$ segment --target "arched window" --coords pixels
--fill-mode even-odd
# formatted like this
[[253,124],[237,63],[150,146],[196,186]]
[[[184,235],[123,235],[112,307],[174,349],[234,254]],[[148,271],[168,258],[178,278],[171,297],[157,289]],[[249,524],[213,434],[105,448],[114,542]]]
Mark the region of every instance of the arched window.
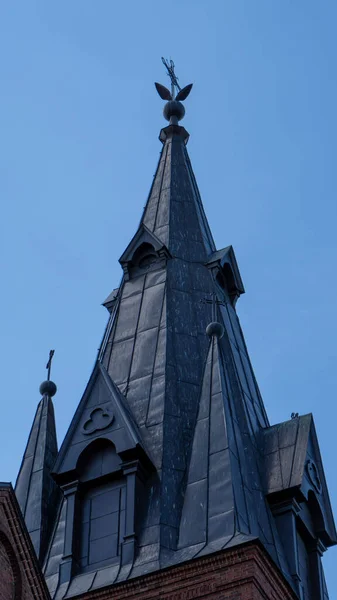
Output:
[[221,289],[226,291],[227,289],[226,282],[222,271],[219,270],[216,275],[216,281],[218,285],[219,285]]
[[0,566],[1,588],[2,593],[1,598],[8,600],[21,600],[22,596],[22,582],[19,564],[11,543],[5,534],[0,530]]
[[228,292],[230,300],[233,306],[235,306],[236,302],[240,295],[239,291],[235,282],[234,275],[231,267],[228,263],[224,263],[222,271],[223,271],[223,275],[226,283],[226,288]]
[[132,266],[144,270],[149,268],[153,263],[157,261],[157,255],[154,248],[152,244],[145,242],[143,242],[137,249],[134,254],[132,258]]
[[216,282],[219,286],[225,293],[228,297],[232,305],[234,306],[239,296],[238,290],[235,281],[233,273],[231,266],[227,263],[225,263],[222,268],[218,270],[215,276]]
[[171,256],[168,250],[161,240],[144,225],[142,224],[139,228],[136,234],[122,255],[119,260],[127,280],[131,277],[141,276],[146,270],[155,270],[165,266],[166,262]]
[[324,537],[324,533],[326,530],[326,526],[322,510],[315,494],[312,490],[309,490],[308,495],[308,505],[310,512],[314,525],[316,535]]
[[77,467],[80,482],[77,527],[79,533],[78,540],[77,561],[80,572],[84,572],[119,562],[125,531],[126,493],[126,480],[120,470],[120,460],[112,443],[107,440],[99,439],[89,445],[79,458]]

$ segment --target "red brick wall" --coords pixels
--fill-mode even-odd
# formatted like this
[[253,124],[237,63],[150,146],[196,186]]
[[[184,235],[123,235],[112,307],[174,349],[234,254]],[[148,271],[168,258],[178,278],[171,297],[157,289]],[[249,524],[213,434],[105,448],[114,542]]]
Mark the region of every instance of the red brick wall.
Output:
[[15,579],[13,570],[12,565],[12,561],[9,554],[8,549],[8,542],[0,537],[0,600],[13,600],[15,597]]
[[8,486],[4,488],[0,488],[0,600],[49,600],[50,597],[41,573],[38,566],[36,557],[29,536],[22,519],[12,488]]
[[250,543],[233,550],[224,550],[215,555],[208,556],[156,573],[105,589],[89,592],[76,597],[80,600],[192,600],[293,600],[297,598],[264,549],[257,543]]

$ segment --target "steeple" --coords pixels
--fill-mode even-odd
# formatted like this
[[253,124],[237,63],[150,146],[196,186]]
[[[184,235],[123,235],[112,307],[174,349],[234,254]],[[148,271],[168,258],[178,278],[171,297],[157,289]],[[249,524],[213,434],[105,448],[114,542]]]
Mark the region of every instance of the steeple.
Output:
[[41,384],[40,391],[42,397],[38,405],[29,437],[17,479],[15,489],[16,496],[23,515],[38,558],[42,565],[55,518],[59,495],[59,491],[51,476],[51,472],[58,453],[53,403],[52,398],[55,394],[57,389],[55,384],[50,379],[50,368],[53,351],[52,351],[47,365],[48,373],[48,379]]
[[159,138],[163,145],[157,169],[141,222],[164,243],[171,255],[182,260],[193,261],[206,261],[207,257],[215,250],[215,244],[204,211],[199,191],[186,148],[189,136],[185,128],[178,124],[185,115],[185,110],[181,100],[186,99],[192,88],[191,84],[179,92],[174,100],[167,89],[156,83],[157,90],[163,99],[170,98],[164,107],[164,116],[170,124],[161,130]]
[[[326,486],[317,484],[325,478],[311,425],[302,437],[301,453],[294,442],[292,426],[281,430],[286,433],[281,441],[278,427],[271,428],[255,378],[236,311],[236,303],[244,288],[232,245],[217,251],[203,208],[186,147],[189,135],[180,124],[185,112],[183,103],[191,92],[191,84],[180,90],[173,63],[165,63],[172,83],[171,91],[156,83],[158,94],[165,100],[164,115],[169,123],[158,135],[163,146],[157,169],[139,226],[119,260],[123,272],[120,287],[114,290],[104,303],[110,314],[94,370],[60,449],[52,475],[63,492],[54,529],[50,537],[44,572],[52,598],[59,599],[89,592],[174,565],[248,543],[257,543],[270,558],[291,596],[317,600],[302,583],[304,576],[298,564],[298,548],[314,557],[315,586],[325,595],[319,551],[337,541]],[[19,479],[27,481],[23,474],[26,462],[29,475],[20,504],[27,514],[36,447],[41,418],[36,416],[29,443],[34,449],[26,453]],[[290,488],[282,479],[282,461],[292,454],[295,485]],[[303,474],[310,456],[307,480]],[[311,533],[302,533],[307,526]]]

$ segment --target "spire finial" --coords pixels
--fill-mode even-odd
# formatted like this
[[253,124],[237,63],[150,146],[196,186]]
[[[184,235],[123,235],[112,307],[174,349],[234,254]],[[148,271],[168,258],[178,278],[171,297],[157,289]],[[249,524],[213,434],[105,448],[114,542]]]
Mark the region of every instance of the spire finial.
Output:
[[[181,89],[176,75],[174,70],[175,66],[174,62],[170,59],[170,62],[162,56],[162,61],[167,70],[167,74],[170,78],[171,82],[171,91],[161,84],[155,83],[157,91],[161,98],[168,101],[164,108],[164,116],[171,124],[176,125],[184,117],[185,109],[181,102],[187,98],[192,88],[193,84],[190,84]],[[176,96],[176,90],[179,90]]]
[[162,62],[166,68],[167,69],[167,73],[171,80],[171,94],[173,101],[175,97],[175,88],[177,88],[181,92],[181,88],[178,82],[178,79],[174,71],[175,67],[175,65],[172,59],[170,59],[170,62],[166,59],[163,57],[161,57]]
[[56,384],[52,381],[50,379],[51,367],[53,358],[55,351],[56,350],[50,350],[49,354],[49,358],[48,361],[46,365],[47,373],[47,380],[43,382],[40,386],[40,392],[42,396],[47,395],[51,397],[55,395],[57,390]]

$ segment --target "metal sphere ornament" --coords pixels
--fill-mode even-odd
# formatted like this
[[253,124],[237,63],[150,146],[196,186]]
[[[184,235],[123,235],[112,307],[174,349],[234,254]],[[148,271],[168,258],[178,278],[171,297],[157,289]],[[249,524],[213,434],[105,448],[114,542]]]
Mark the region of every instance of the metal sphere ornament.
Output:
[[45,380],[47,381],[42,382],[40,386],[39,390],[42,396],[45,395],[52,397],[56,394],[57,388],[56,384],[54,382],[50,380]]
[[175,117],[178,121],[182,120],[185,114],[185,109],[182,103],[173,99],[165,104],[163,111],[164,118],[168,121],[170,121],[172,117]]
[[222,324],[214,321],[209,324],[206,328],[206,332],[209,337],[216,337],[219,339],[223,338],[224,332],[224,328]]
[[[178,83],[178,79],[174,71],[175,65],[171,59],[169,63],[166,59],[162,58],[162,61],[166,68],[171,81],[171,91],[161,84],[155,82],[155,86],[159,95],[164,100],[168,100],[167,104],[165,104],[163,112],[165,119],[171,122],[171,124],[175,124],[183,118],[185,114],[185,107],[180,103],[187,98],[192,88],[193,84],[189,84],[182,89]],[[176,89],[179,92],[176,94]]]
[[42,382],[39,389],[42,396],[47,395],[50,397],[52,397],[56,394],[57,388],[56,384],[52,381],[50,379],[52,362],[54,354],[55,354],[55,350],[50,350],[49,354],[49,358],[47,364],[46,363],[47,375],[47,380]]

